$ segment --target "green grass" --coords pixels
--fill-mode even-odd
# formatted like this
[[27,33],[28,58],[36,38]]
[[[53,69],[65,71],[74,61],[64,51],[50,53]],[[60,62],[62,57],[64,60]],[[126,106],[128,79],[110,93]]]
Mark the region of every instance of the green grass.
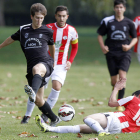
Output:
[[[53,110],[57,114],[59,108],[64,102],[73,106],[76,110],[76,114],[73,120],[69,122],[61,122],[60,125],[75,125],[83,123],[83,118],[91,114],[101,112],[115,111],[115,108],[111,108],[107,106],[108,99],[111,93],[111,88],[109,74],[106,65],[105,59],[98,44],[97,39],[96,28],[91,27],[87,28],[76,27],[79,34],[79,48],[78,53],[74,62],[70,70],[68,71],[66,80],[64,85],[61,91],[59,99],[56,105]],[[52,139],[51,136],[58,136],[60,140],[77,140],[77,134],[69,134],[45,133],[41,132],[37,126],[36,126],[34,118],[36,114],[40,114],[40,112],[36,106],[30,120],[28,124],[24,125],[20,125],[21,117],[25,114],[26,108],[27,96],[24,92],[23,87],[27,82],[25,77],[26,71],[26,63],[25,59],[18,42],[16,42],[0,50],[0,114],[0,140],[20,140],[24,139],[35,140]],[[135,54],[132,54],[132,63],[127,76],[127,85],[126,92],[125,96],[129,96],[133,92],[139,89],[140,80],[139,73],[140,67],[137,61]],[[123,140],[133,140],[131,139],[139,140],[139,136],[140,132],[133,134],[120,134],[112,135],[105,137],[98,137],[101,140],[114,140],[118,139]],[[19,28],[13,28],[8,27],[4,28],[0,28],[1,32],[0,33],[0,42],[1,42],[10,35],[15,32]],[[86,140],[97,137],[96,134],[82,134],[82,140]],[[18,137],[23,132],[27,132],[31,134],[34,134],[38,137]],[[49,95],[51,88],[51,81],[47,90],[46,88],[44,97],[47,97]],[[82,99],[81,102],[75,103],[72,102],[73,99]],[[101,105],[97,105],[99,101],[104,103]],[[80,115],[81,112],[84,112],[84,114]],[[89,100],[93,97],[93,101]],[[81,106],[84,109],[80,109]]]

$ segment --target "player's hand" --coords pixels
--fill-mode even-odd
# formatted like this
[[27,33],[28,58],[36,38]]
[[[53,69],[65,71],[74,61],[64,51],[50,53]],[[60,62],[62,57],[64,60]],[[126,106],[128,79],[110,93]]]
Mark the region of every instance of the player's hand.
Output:
[[71,62],[69,61],[66,62],[65,70],[69,70],[71,66]]
[[114,89],[121,90],[124,88],[125,88],[126,82],[126,78],[121,78],[123,79],[119,78],[121,79],[115,84]]
[[108,46],[104,46],[102,49],[103,53],[106,54],[110,51],[109,50]]
[[122,45],[123,52],[124,51],[128,51],[130,49],[129,45]]

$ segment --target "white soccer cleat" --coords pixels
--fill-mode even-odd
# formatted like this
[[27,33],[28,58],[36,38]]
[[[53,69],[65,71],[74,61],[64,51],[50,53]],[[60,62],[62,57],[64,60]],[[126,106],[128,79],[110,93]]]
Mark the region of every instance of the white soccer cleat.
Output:
[[59,123],[62,121],[58,116],[57,119],[55,121],[51,121],[50,126],[54,127]]
[[31,102],[35,102],[36,98],[36,95],[32,88],[33,87],[28,86],[30,85],[25,85],[24,88],[25,91],[29,97],[29,98]]

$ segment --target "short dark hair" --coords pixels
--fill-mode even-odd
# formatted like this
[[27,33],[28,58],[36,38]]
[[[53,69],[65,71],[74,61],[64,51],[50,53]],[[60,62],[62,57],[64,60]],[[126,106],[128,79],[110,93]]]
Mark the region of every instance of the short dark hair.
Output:
[[126,6],[126,1],[124,0],[114,0],[114,8],[116,5],[123,4],[125,8]]
[[140,90],[135,91],[133,94],[132,92],[132,96],[136,95],[134,96],[138,97],[140,94]]
[[57,6],[55,12],[56,15],[58,11],[66,11],[68,16],[69,13],[68,8],[66,6],[60,5],[61,6]]
[[47,14],[47,10],[45,6],[43,4],[39,3],[36,3],[32,5],[30,9],[30,13],[33,17],[35,14],[35,12],[39,12],[43,15],[46,16]]

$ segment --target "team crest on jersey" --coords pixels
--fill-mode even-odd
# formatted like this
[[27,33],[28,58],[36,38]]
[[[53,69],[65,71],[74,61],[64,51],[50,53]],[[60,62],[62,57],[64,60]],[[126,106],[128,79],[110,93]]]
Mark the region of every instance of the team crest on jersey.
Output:
[[29,34],[30,33],[25,33],[25,38],[28,38]]
[[125,26],[123,26],[125,32],[127,29],[127,27]]
[[67,38],[67,36],[63,36],[63,40],[66,40]]
[[42,38],[43,34],[39,34],[39,38]]
[[111,30],[115,31],[113,30],[115,30],[115,26],[113,24],[111,27]]

